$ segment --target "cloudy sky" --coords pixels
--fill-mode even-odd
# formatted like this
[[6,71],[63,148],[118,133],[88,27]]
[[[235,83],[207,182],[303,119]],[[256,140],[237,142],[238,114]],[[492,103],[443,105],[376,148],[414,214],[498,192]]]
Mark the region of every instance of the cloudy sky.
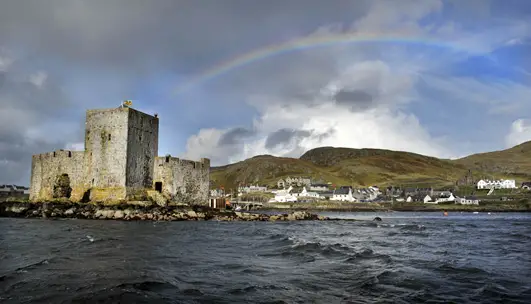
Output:
[[531,139],[531,0],[393,0],[387,1],[323,0],[186,0],[1,0],[0,8],[0,183],[29,184],[31,155],[62,148],[82,149],[85,109],[117,107],[123,99],[133,99],[135,108],[161,117],[159,155],[170,154],[189,158],[210,157],[215,166],[261,154],[299,156],[306,150],[320,146],[368,147],[410,151],[445,158],[459,157],[472,153],[506,148]]

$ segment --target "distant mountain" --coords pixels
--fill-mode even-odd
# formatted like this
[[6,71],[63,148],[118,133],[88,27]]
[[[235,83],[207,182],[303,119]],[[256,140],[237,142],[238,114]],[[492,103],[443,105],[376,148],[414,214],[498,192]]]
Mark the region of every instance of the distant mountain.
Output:
[[269,155],[258,156],[236,163],[211,169],[211,179],[214,187],[223,186],[227,189],[237,187],[238,184],[258,184],[272,186],[281,178],[289,176],[306,176],[314,179],[339,185],[367,186],[372,185],[385,186],[389,185],[404,186],[432,186],[437,187],[454,185],[459,179],[472,174],[474,178],[491,178],[510,177],[522,180],[531,180],[531,141],[507,150],[472,155],[458,160],[448,160],[425,156],[413,153],[378,149],[359,149],[328,147],[315,148],[304,153],[299,159],[293,158],[276,157]]

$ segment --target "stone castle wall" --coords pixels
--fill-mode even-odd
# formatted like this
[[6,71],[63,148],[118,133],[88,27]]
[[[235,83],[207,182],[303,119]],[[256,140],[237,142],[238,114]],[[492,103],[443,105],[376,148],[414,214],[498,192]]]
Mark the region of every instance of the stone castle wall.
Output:
[[131,195],[142,189],[151,188],[153,184],[154,162],[158,154],[158,135],[159,123],[158,118],[129,108],[128,129],[128,138],[126,176],[126,185]]
[[90,200],[100,200],[105,197],[111,199],[124,199],[126,196],[126,177],[127,155],[127,138],[129,109],[125,108],[116,108],[118,109],[88,110],[86,118],[85,145],[86,153],[89,158],[88,179],[91,187],[90,196]]
[[53,199],[53,186],[58,175],[64,174],[68,174],[70,181],[70,187],[72,188],[71,201],[80,201],[85,193],[89,186],[86,177],[86,173],[87,163],[85,157],[85,152],[81,151],[68,151],[60,150],[32,156],[31,182],[30,193],[30,200],[49,200]]
[[31,201],[45,201],[53,198],[53,189],[57,175],[68,174],[72,191],[70,200],[75,201],[85,200],[96,201],[137,199],[146,198],[147,190],[153,189],[157,181],[162,183],[164,192],[177,201],[191,203],[208,204],[210,162],[207,158],[197,162],[173,158],[157,157],[158,147],[159,119],[155,117],[130,108],[115,108],[117,109],[88,110],[86,114],[85,151],[57,151],[33,156],[30,195]]
[[183,203],[208,204],[209,188],[209,182],[210,160],[205,158],[198,162],[171,157],[166,157],[157,157],[155,161],[154,174],[154,186],[158,182],[162,183],[162,193],[170,196],[172,200]]

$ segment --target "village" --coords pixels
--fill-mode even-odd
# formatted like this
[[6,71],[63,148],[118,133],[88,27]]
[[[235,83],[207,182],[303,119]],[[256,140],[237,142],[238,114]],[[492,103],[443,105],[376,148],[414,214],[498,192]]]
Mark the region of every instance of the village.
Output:
[[12,198],[29,198],[29,194],[30,190],[29,187],[14,185],[10,184],[12,185],[0,185],[0,201],[7,200],[5,199]]
[[[226,193],[224,189],[213,189],[209,191],[211,199],[224,197],[229,198],[235,197],[240,198],[255,197],[260,194],[266,194],[267,200],[263,203],[304,203],[324,201],[337,202],[366,203],[407,203],[440,204],[479,205],[483,198],[494,197],[496,192],[506,193],[512,191],[520,190],[526,192],[531,190],[531,182],[524,182],[517,186],[516,180],[480,180],[467,188],[471,193],[465,194],[454,187],[439,189],[431,187],[409,187],[389,186],[381,188],[377,186],[371,186],[363,188],[357,188],[346,185],[337,186],[329,182],[315,181],[307,177],[288,177],[277,181],[276,187],[268,188],[267,186],[255,185],[239,186],[236,193]],[[512,200],[511,195],[501,196],[500,201]]]

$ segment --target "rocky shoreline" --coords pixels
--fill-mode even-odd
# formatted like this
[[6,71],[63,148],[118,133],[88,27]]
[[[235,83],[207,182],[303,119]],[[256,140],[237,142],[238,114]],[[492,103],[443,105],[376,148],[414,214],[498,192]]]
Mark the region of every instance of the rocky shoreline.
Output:
[[144,221],[248,221],[275,221],[330,220],[330,218],[303,211],[271,215],[259,213],[236,212],[229,210],[225,210],[215,209],[203,206],[169,206],[163,207],[152,204],[129,204],[109,205],[86,203],[87,204],[65,202],[30,203],[28,202],[4,202],[0,204],[0,217],[33,218],[69,218],[103,220]]
[[508,203],[501,203],[482,205],[456,205],[450,204],[446,205],[406,204],[346,204],[342,203],[330,204],[289,204],[281,203],[264,205],[260,210],[269,211],[283,211],[330,212],[442,212],[445,210],[453,212],[531,212],[531,203],[506,202]]

